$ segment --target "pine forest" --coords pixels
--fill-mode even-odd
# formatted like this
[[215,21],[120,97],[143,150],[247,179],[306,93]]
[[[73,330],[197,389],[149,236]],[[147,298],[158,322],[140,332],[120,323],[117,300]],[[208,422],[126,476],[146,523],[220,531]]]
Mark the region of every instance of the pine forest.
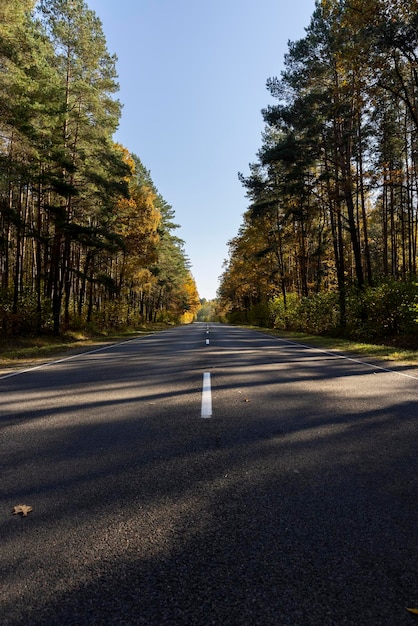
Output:
[[[418,10],[416,0],[318,0],[303,39],[289,42],[281,73],[266,80],[271,102],[262,112],[264,128],[256,158],[246,174],[239,175],[248,203],[238,234],[228,243],[229,253],[221,276],[217,302],[204,309],[229,322],[356,337],[416,342],[418,326]],[[50,332],[57,334],[70,328],[123,328],[143,322],[183,323],[193,321],[202,309],[182,240],[177,236],[174,210],[160,194],[140,157],[113,140],[121,117],[115,56],[109,53],[100,20],[83,0],[8,0],[0,5],[0,324],[3,335]]]
[[108,51],[100,20],[83,0],[7,0],[0,3],[0,325],[5,335],[48,332],[57,334],[71,327],[117,328],[144,321],[191,322],[200,305],[196,287],[184,249],[184,242],[175,235],[174,210],[160,195],[140,158],[112,140],[121,116],[121,105],[116,96],[118,89],[115,58]]
[[267,79],[267,87],[273,102],[262,111],[265,127],[255,162],[251,164],[248,175],[239,175],[249,201],[238,234],[229,243],[229,254],[221,278],[219,297],[223,312],[229,320],[315,333],[337,333],[364,339],[401,337],[412,342],[417,337],[418,300],[417,261],[418,225],[418,10],[416,0],[317,0],[314,12],[301,40],[289,42],[281,75]]

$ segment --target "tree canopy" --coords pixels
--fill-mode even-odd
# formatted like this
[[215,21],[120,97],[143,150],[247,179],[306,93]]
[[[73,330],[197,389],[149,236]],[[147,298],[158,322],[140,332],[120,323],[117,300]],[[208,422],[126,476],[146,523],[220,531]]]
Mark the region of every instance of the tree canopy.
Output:
[[0,323],[4,332],[11,333],[52,330],[56,332],[74,325],[119,326],[146,320],[191,321],[200,304],[182,241],[175,236],[174,213],[155,188],[150,175],[139,159],[126,148],[115,143],[113,137],[120,121],[121,105],[116,97],[118,90],[115,56],[109,53],[100,20],[83,0],[9,0],[0,7],[0,260],[1,273]]
[[418,223],[417,133],[418,127],[417,95],[418,15],[415,2],[387,0],[317,0],[314,13],[302,39],[289,43],[281,75],[267,79],[267,89],[277,102],[262,110],[265,128],[260,149],[248,176],[239,175],[250,202],[240,232],[230,243],[230,254],[223,273],[219,292],[225,310],[238,319],[262,319],[271,324],[315,330],[346,329],[367,335],[414,331],[418,293],[416,286]]

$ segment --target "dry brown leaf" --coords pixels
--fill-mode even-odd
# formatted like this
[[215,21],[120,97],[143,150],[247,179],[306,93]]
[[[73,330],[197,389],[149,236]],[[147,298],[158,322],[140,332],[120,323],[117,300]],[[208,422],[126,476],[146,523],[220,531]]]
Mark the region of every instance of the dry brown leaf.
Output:
[[22,513],[22,516],[26,517],[33,509],[31,506],[23,504],[22,504],[14,506],[12,513],[13,514],[17,514]]
[[417,615],[418,615],[418,609],[410,608],[405,609],[412,614]]

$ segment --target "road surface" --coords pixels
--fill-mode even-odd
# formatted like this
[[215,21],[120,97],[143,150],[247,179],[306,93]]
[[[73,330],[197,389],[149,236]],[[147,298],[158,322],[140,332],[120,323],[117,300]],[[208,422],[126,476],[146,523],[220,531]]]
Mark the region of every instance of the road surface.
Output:
[[[243,329],[218,324],[195,324],[173,329],[0,378],[1,548],[0,624],[4,626],[31,625],[58,626],[74,625],[311,626],[395,626],[415,623],[406,608],[418,608],[418,371],[394,365],[395,370]],[[21,503],[34,509],[25,517],[11,513]]]

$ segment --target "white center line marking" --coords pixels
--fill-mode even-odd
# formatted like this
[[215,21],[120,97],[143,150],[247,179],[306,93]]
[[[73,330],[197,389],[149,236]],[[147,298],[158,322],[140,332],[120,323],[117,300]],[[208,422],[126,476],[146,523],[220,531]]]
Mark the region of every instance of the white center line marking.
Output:
[[210,418],[212,415],[212,408],[211,385],[211,377],[210,373],[206,372],[203,375],[203,387],[202,391],[201,414],[201,418]]

